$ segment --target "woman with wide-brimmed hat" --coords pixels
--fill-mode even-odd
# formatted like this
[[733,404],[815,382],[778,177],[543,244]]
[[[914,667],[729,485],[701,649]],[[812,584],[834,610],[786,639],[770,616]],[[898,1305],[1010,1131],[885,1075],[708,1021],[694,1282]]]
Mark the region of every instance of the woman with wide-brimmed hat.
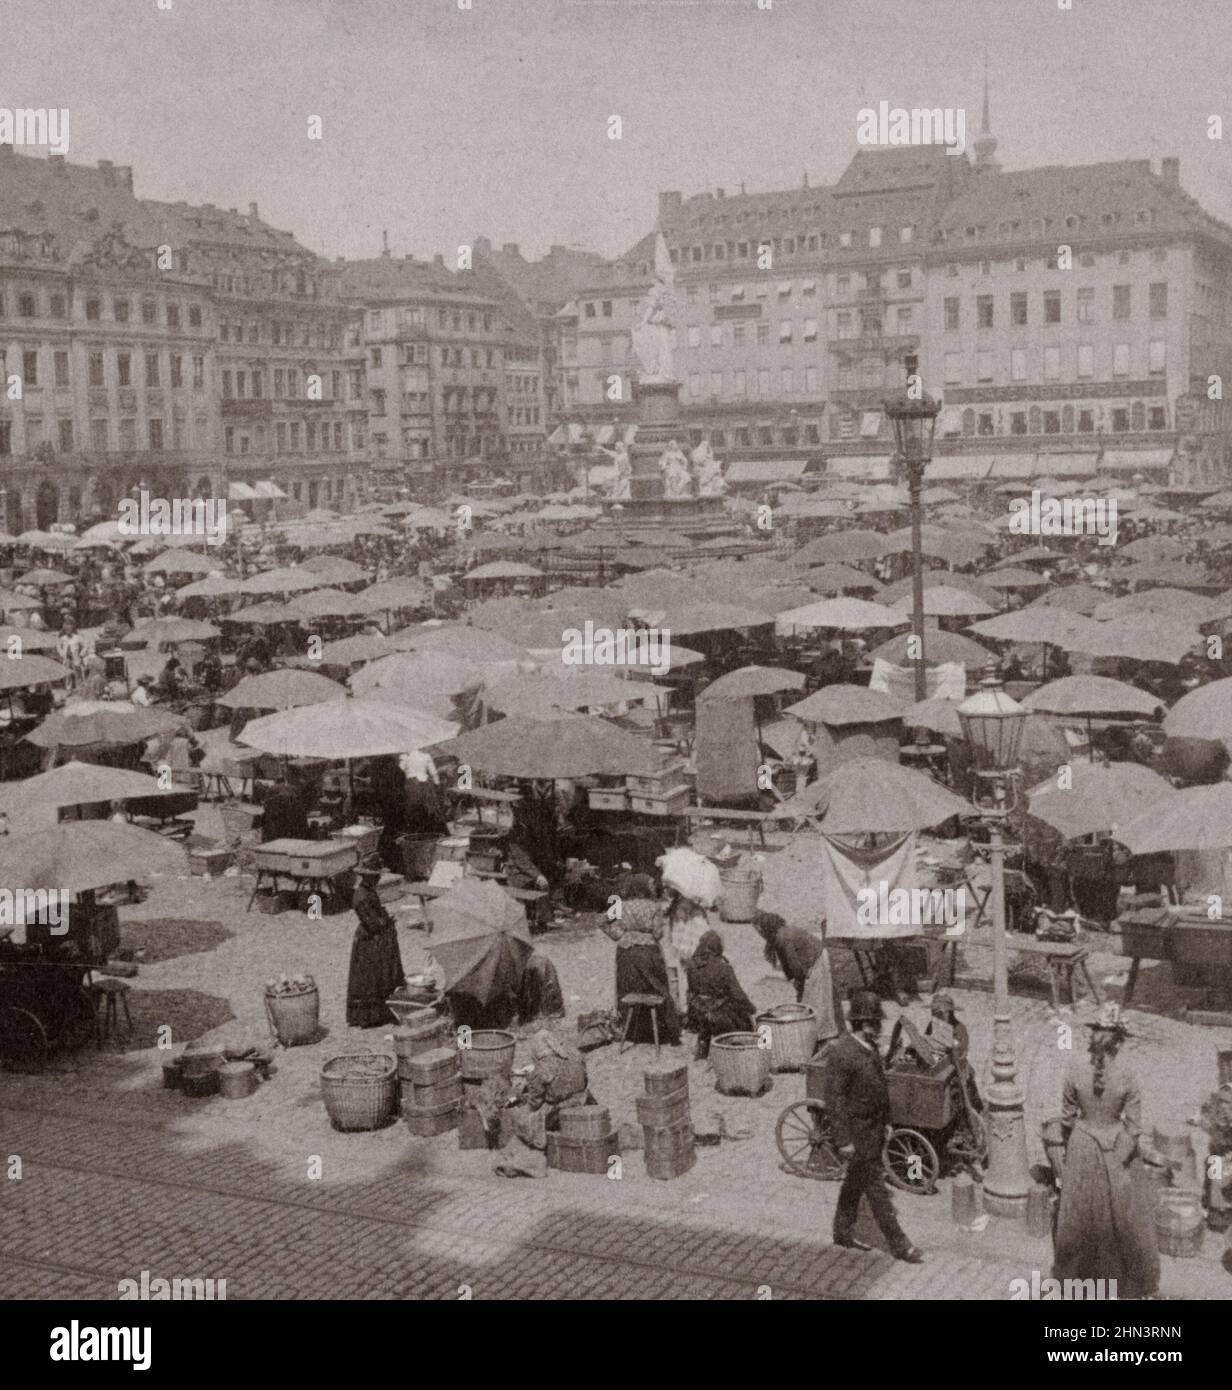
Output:
[[403,966],[394,921],[376,891],[383,869],[380,857],[371,853],[362,860],[357,870],[357,885],[352,896],[352,906],[359,920],[352,945],[347,986],[346,1019],[349,1026],[364,1028],[390,1023],[395,1020],[386,1002],[405,981]]
[[1142,1162],[1140,1096],[1136,1077],[1117,1055],[1129,1035],[1117,1003],[1106,1003],[1088,1026],[1090,1034],[1086,1055],[1073,1058],[1064,1080],[1062,1124],[1067,1140],[1055,1234],[1053,1276],[1058,1279],[1100,1279],[1115,1283],[1116,1298],[1152,1297],[1159,1286],[1160,1267],[1150,1185]]

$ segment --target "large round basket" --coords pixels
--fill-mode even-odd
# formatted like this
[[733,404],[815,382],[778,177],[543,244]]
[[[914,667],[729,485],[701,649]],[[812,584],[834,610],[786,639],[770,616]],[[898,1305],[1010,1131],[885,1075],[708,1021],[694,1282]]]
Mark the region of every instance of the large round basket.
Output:
[[758,1033],[735,1032],[717,1036],[712,1039],[709,1056],[716,1078],[716,1089],[724,1094],[757,1096],[763,1092],[769,1079],[772,1058],[770,1049],[761,1047]]
[[469,1036],[469,1045],[459,1046],[463,1078],[469,1080],[480,1080],[499,1075],[512,1077],[516,1039],[514,1034],[505,1030],[475,1030]]
[[279,995],[265,994],[265,1006],[272,1030],[282,1046],[290,1047],[312,1041],[317,1034],[319,1023],[319,990],[314,987],[298,994],[290,995]]
[[721,921],[732,923],[750,923],[754,921],[762,886],[761,875],[756,871],[737,868],[720,869],[722,892],[719,906]]
[[756,1020],[759,1029],[766,1028],[770,1039],[771,1070],[775,1072],[800,1071],[815,1052],[818,1034],[818,1026],[814,1009],[804,1005],[786,1004],[757,1015]]
[[350,1132],[376,1130],[388,1124],[394,1118],[397,1096],[396,1059],[392,1054],[366,1052],[348,1054],[330,1059],[323,1066],[320,1073],[322,1095],[327,1112],[335,1128]]

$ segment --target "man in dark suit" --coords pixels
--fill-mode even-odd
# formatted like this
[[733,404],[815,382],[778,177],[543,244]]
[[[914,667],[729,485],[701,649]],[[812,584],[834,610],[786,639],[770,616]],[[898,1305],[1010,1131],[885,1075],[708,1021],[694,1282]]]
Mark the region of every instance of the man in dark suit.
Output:
[[307,801],[299,784],[283,777],[265,801],[261,830],[262,843],[286,838],[303,840],[310,838]]
[[853,993],[850,1010],[850,1029],[826,1049],[825,1106],[839,1154],[848,1162],[834,1217],[834,1244],[848,1248],[869,1251],[870,1247],[853,1236],[861,1197],[866,1196],[874,1217],[895,1258],[918,1264],[925,1258],[902,1231],[884,1180],[881,1155],[890,1119],[889,1095],[878,1045],[881,1023],[881,1003],[874,991],[860,990]]

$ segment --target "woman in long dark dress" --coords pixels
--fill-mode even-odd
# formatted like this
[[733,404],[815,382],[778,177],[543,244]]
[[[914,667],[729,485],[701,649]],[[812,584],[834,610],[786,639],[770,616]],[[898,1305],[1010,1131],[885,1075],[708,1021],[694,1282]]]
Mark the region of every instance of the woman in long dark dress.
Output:
[[[614,921],[604,919],[602,930],[616,942],[615,978],[617,1010],[620,1014],[619,1001],[625,994],[655,994],[663,1000],[659,1013],[660,1041],[674,1046],[679,1044],[681,1033],[680,1017],[668,978],[666,962],[660,942],[665,932],[665,921],[658,904],[652,900],[635,898],[623,900],[621,918]],[[636,1010],[630,1040],[638,1042],[653,1042],[653,1032],[646,1010]]]
[[394,922],[375,890],[382,871],[379,859],[370,855],[361,864],[357,872],[358,882],[352,898],[352,906],[359,920],[352,945],[347,987],[346,1019],[349,1026],[364,1028],[386,1024],[395,1020],[385,1001],[406,981]]
[[734,970],[725,957],[722,939],[717,931],[708,930],[702,936],[694,952],[685,964],[688,980],[688,1008],[686,1027],[697,1034],[696,1057],[700,1061],[708,1056],[712,1037],[729,1032],[753,1032],[755,1008],[740,985]]
[[1150,1186],[1140,1156],[1140,1097],[1136,1078],[1116,1056],[1127,1035],[1116,1003],[1105,1005],[1092,1029],[1087,1057],[1073,1060],[1064,1082],[1062,1122],[1067,1141],[1055,1235],[1053,1276],[1058,1279],[1115,1281],[1115,1296],[1121,1299],[1151,1297],[1159,1287],[1160,1267]]

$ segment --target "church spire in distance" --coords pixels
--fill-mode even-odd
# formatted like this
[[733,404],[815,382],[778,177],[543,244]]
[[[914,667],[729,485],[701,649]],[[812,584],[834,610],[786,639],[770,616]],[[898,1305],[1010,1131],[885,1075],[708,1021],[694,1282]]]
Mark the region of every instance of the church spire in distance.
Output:
[[995,157],[998,142],[991,132],[990,125],[989,88],[987,55],[985,51],[982,115],[980,132],[972,142],[975,166],[982,168],[996,168]]

